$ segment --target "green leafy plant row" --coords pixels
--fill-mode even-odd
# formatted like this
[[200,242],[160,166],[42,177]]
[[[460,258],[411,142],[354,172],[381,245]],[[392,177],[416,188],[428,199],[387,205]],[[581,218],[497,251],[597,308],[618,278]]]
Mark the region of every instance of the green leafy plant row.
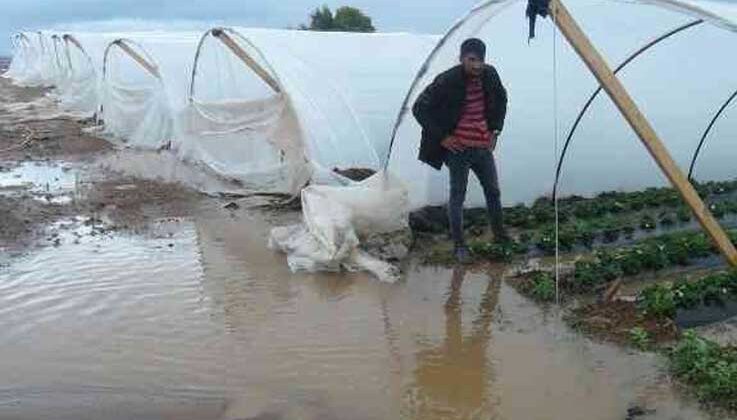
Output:
[[[597,239],[607,243],[612,243],[623,237],[631,238],[637,230],[646,231],[653,231],[659,227],[668,228],[679,222],[686,223],[692,221],[692,214],[688,208],[683,206],[671,211],[665,211],[655,214],[646,212],[642,214],[635,215],[627,213],[615,215],[608,215],[588,220],[580,220],[576,219],[560,224],[559,229],[559,245],[561,250],[571,250],[577,245],[591,247]],[[525,233],[521,236],[521,240],[531,242],[539,249],[547,253],[553,252],[555,248],[555,235],[554,224],[544,224],[535,233]],[[737,201],[725,201],[711,204],[710,207],[715,217],[722,218],[730,214],[737,214]]]
[[547,302],[552,302],[556,296],[556,287],[554,275],[548,272],[536,272],[531,274],[529,281],[524,287],[524,291],[538,301]]
[[[575,196],[560,199],[558,203],[559,211],[559,221],[563,223],[573,220],[588,220],[610,215],[638,212],[648,209],[663,208],[675,209],[679,219],[690,218],[690,211],[684,207],[679,194],[671,188],[651,188],[641,191],[625,193],[621,192],[605,192],[593,198],[586,198]],[[511,226],[524,229],[535,228],[555,222],[555,204],[550,198],[540,198],[531,206],[519,205],[505,209],[505,220]],[[722,182],[711,182],[700,184],[695,184],[696,189],[705,200],[712,201],[721,196],[737,191],[737,180]],[[712,209],[718,217],[731,212],[737,212],[737,203],[721,204],[715,202]]]
[[[704,234],[697,232],[679,232],[646,239],[632,246],[596,252],[593,258],[576,261],[574,273],[570,282],[574,289],[585,291],[599,284],[611,281],[623,276],[633,276],[646,271],[655,271],[678,265],[688,265],[697,260],[714,254],[716,250],[710,241]],[[737,239],[737,235],[733,231],[731,234],[733,242]]]
[[686,309],[693,308],[699,305],[722,301],[737,298],[737,269],[725,272],[709,275],[698,280],[694,281],[680,280],[672,284],[658,284],[647,287],[640,294],[638,299],[641,308],[646,314],[665,317],[673,317],[678,309]]
[[710,403],[716,403],[731,409],[737,409],[737,349],[733,347],[722,347],[715,343],[698,336],[694,332],[687,331],[679,342],[669,353],[670,366],[675,376],[692,386],[701,400]]
[[[630,217],[608,217],[591,221],[577,221],[564,224],[559,227],[558,236],[559,248],[564,251],[570,251],[577,245],[590,248],[596,240],[600,239],[607,243],[615,242],[623,235],[629,237],[636,231],[635,225],[636,221]],[[544,227],[538,232],[528,236],[528,241],[533,243],[539,249],[545,253],[552,254],[555,250],[555,230],[554,225]],[[525,240],[524,235],[519,240]],[[656,228],[653,223],[652,229]]]
[[[716,250],[709,239],[702,233],[694,231],[672,233],[644,239],[634,245],[608,250],[598,250],[589,258],[576,262],[574,280],[575,286],[585,288],[615,279],[621,276],[632,276],[647,271],[655,271],[677,265],[689,265],[694,261],[714,254]],[[529,251],[529,246],[523,242],[512,241],[501,243],[482,241],[473,241],[469,247],[474,257],[494,261],[511,261],[515,256],[524,255]],[[737,242],[737,231],[730,233],[733,242]],[[554,251],[554,236],[551,240]],[[569,248],[561,247],[564,251]]]
[[[623,235],[631,238],[636,230],[634,220],[622,218],[609,218],[590,222],[578,221],[574,223],[561,226],[558,233],[559,249],[564,252],[570,252],[578,245],[583,246],[590,249],[596,240],[600,239],[607,243],[615,242]],[[471,249],[477,256],[496,261],[509,261],[515,256],[527,253],[532,246],[548,255],[554,254],[556,243],[555,231],[553,226],[549,226],[538,232],[521,234],[519,240],[504,244],[498,244],[479,241],[472,243]],[[655,223],[647,220],[649,216],[644,219],[642,223],[648,229],[655,229]]]
[[469,244],[469,249],[475,258],[481,258],[494,261],[503,261],[507,262],[512,260],[515,256],[527,254],[528,250],[527,245],[514,241],[503,242],[501,243],[480,241],[476,241]]
[[[632,238],[636,231],[653,231],[659,227],[666,228],[674,226],[677,222],[686,223],[692,220],[691,210],[682,206],[673,211],[665,211],[658,214],[645,213],[637,215],[627,214],[609,215],[589,220],[571,220],[560,225],[558,233],[558,240],[559,248],[564,251],[570,251],[577,246],[591,248],[597,240],[607,243],[613,243],[622,238]],[[555,224],[545,224],[533,232],[524,231],[520,236],[520,242],[533,245],[538,249],[549,255],[555,252]],[[717,218],[722,218],[729,214],[737,214],[737,201],[715,203],[710,206]]]
[[651,338],[649,333],[644,328],[640,327],[635,327],[629,330],[629,338],[632,345],[640,350],[648,350],[651,345]]

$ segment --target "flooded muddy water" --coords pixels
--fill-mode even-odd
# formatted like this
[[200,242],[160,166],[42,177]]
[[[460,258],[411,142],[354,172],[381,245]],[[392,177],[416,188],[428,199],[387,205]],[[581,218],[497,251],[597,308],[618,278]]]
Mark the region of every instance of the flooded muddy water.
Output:
[[0,269],[0,418],[357,419],[623,419],[631,405],[655,410],[647,419],[707,419],[693,403],[676,395],[666,379],[657,356],[629,352],[592,342],[567,329],[556,311],[547,311],[519,295],[493,272],[438,269],[408,265],[406,279],[395,285],[382,284],[361,274],[291,274],[283,258],[265,247],[270,221],[263,215],[247,211],[231,212],[205,205],[196,217],[160,221],[144,235],[119,234],[94,237],[39,250]]
[[18,166],[0,172],[0,194],[14,194],[21,191],[27,192],[39,201],[57,204],[65,204],[71,202],[77,193],[79,184],[79,173],[70,166],[66,166],[61,163],[33,162],[21,162]]

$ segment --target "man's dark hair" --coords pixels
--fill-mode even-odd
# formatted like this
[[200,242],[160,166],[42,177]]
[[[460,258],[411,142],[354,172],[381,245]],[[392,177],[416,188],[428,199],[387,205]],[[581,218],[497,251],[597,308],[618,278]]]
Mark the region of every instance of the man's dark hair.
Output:
[[486,45],[482,40],[475,38],[469,38],[462,43],[461,48],[461,53],[460,55],[462,59],[467,53],[473,53],[479,56],[483,60],[485,59],[486,49]]

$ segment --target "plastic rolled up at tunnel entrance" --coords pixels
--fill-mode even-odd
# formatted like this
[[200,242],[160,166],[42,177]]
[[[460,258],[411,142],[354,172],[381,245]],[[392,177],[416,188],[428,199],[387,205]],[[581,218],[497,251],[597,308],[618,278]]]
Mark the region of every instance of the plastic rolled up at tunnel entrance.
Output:
[[74,35],[68,34],[61,34],[63,53],[61,59],[66,66],[65,76],[59,83],[54,93],[59,100],[61,108],[67,111],[76,112],[85,117],[92,117],[97,110],[99,102],[98,89],[98,76],[92,58]]
[[20,83],[20,79],[30,72],[30,66],[32,66],[35,60],[34,56],[36,52],[31,40],[27,33],[20,32],[11,36],[12,57],[10,65],[8,69],[2,76],[13,80],[17,83]]
[[[43,32],[21,32],[14,36],[14,50],[10,69],[5,75],[18,85],[29,87],[54,87],[48,95],[57,100],[61,109],[84,118],[93,116],[99,104],[98,90],[99,84],[97,69],[102,65],[102,51],[99,55],[99,61],[94,59],[95,44],[102,44],[106,34],[75,34],[41,31]],[[80,42],[80,38],[85,40],[85,46]]]
[[[111,42],[126,36],[137,37],[143,33],[135,32],[81,32],[77,31],[60,33],[61,38],[64,42],[67,64],[69,69],[67,78],[65,82],[56,87],[53,93],[59,101],[62,108],[68,111],[75,112],[89,118],[99,113],[103,99],[105,89],[103,76],[105,65],[106,53]],[[113,64],[115,76],[119,74],[117,67]]]
[[383,167],[396,112],[414,75],[438,38],[426,35],[333,33],[239,28],[210,30],[202,39],[198,49],[190,85],[189,104],[177,119],[179,128],[174,146],[184,158],[202,163],[221,175],[238,180],[254,191],[296,194],[306,183],[329,184],[349,181],[332,170],[361,169],[376,171]]
[[[28,85],[56,85],[52,93],[63,107],[86,116],[97,115],[107,135],[125,145],[157,149],[168,145],[181,157],[225,177],[240,181],[247,190],[296,194],[305,184],[347,184],[357,173],[360,178],[384,167],[395,114],[415,73],[438,38],[430,35],[335,33],[235,28],[197,33],[175,32],[116,32],[28,33],[15,44],[19,56],[12,73],[15,81]],[[234,44],[228,47],[216,33],[227,34]],[[349,170],[348,177],[336,173],[334,169]]]
[[33,87],[40,86],[47,86],[49,82],[46,77],[49,71],[47,67],[51,62],[49,56],[50,51],[46,48],[47,44],[46,35],[41,32],[32,32],[20,32],[13,37],[14,41],[13,46],[13,56],[10,67],[4,76],[12,79],[14,83],[23,86]]
[[4,76],[10,78],[15,84],[26,87],[43,87],[52,88],[47,95],[58,103],[60,110],[74,117],[85,118],[93,116],[98,106],[98,82],[95,67],[91,57],[75,36],[59,32],[39,31],[41,32],[22,32],[13,36],[13,56],[10,68]]
[[57,33],[49,31],[39,31],[32,34],[31,39],[36,41],[32,44],[35,51],[33,64],[29,68],[30,71],[23,76],[21,84],[26,86],[45,87],[57,87],[67,78],[68,64],[67,60],[63,59],[65,53],[62,39]]
[[169,145],[174,136],[175,116],[186,107],[186,88],[192,65],[192,59],[200,34],[192,32],[146,32],[127,34],[110,42],[104,51],[100,95],[100,118],[104,125],[104,133],[127,146],[147,149],[157,149]]
[[[479,37],[488,44],[487,60],[497,68],[508,91],[509,101],[506,123],[495,154],[504,204],[532,203],[540,197],[551,195],[565,137],[586,101],[599,85],[580,59],[550,21],[538,21],[536,38],[528,44],[528,28],[524,18],[527,1],[501,0],[482,3],[457,22],[434,49],[408,95],[394,138],[388,168],[408,185],[412,208],[443,204],[448,200],[447,171],[438,172],[416,161],[421,130],[407,109],[436,75],[457,63],[460,43],[468,37]],[[737,87],[737,56],[726,53],[737,43],[737,15],[732,5],[706,2],[659,1],[635,2],[569,0],[564,3],[611,67],[616,67],[643,46],[665,33],[699,19],[705,21],[667,38],[640,55],[619,72],[618,76],[652,124],[682,170],[687,171],[704,129],[716,110]],[[599,95],[582,118],[562,162],[559,195],[593,195],[610,190],[629,191],[669,185],[666,179],[617,109],[605,95]],[[725,180],[737,177],[737,149],[729,144],[737,136],[737,122],[726,113],[711,137],[714,153],[700,157],[697,171],[701,180]],[[467,206],[481,206],[485,202],[479,186],[475,179],[469,187]]]

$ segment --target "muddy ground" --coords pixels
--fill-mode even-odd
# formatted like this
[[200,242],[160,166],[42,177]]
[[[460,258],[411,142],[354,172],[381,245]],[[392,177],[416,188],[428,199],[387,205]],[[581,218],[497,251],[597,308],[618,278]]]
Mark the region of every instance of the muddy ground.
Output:
[[[12,254],[22,253],[30,247],[58,244],[59,230],[74,224],[54,225],[57,221],[73,218],[86,225],[96,225],[95,234],[116,231],[141,231],[150,221],[165,217],[181,217],[189,215],[203,196],[198,192],[179,184],[142,179],[100,168],[95,162],[114,151],[109,142],[86,132],[95,123],[91,121],[79,122],[70,117],[61,116],[49,119],[28,117],[48,110],[39,99],[46,92],[42,89],[17,87],[0,77],[0,89],[8,99],[8,103],[31,103],[20,113],[15,109],[0,108],[0,180],[0,244],[0,248]],[[37,183],[24,182],[29,173]]]

